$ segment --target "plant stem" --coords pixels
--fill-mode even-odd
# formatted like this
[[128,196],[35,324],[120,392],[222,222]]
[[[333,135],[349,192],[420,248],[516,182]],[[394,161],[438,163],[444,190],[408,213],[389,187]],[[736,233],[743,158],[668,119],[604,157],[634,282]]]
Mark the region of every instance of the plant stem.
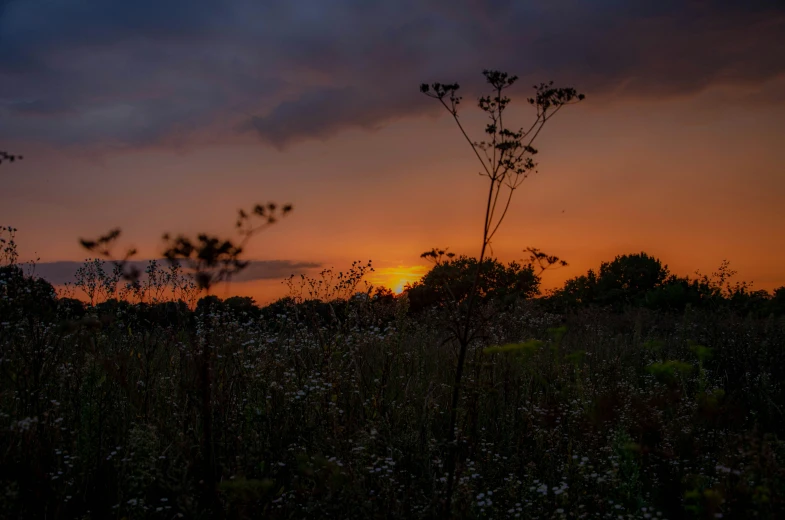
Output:
[[489,222],[491,217],[491,206],[494,194],[495,179],[491,178],[486,208],[482,247],[472,287],[469,296],[463,330],[458,337],[459,345],[459,353],[452,393],[450,413],[450,421],[448,433],[448,445],[449,453],[447,463],[448,478],[447,485],[447,494],[445,502],[445,517],[449,517],[451,513],[452,496],[454,491],[454,476],[457,460],[457,445],[455,431],[457,420],[457,409],[459,403],[462,377],[465,361],[470,339],[470,325],[476,299],[476,294],[488,241]]

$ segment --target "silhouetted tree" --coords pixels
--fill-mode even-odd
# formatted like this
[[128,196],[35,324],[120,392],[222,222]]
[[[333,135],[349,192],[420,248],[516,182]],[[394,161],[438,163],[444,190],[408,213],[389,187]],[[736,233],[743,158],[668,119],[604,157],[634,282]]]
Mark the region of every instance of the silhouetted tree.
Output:
[[478,106],[490,118],[485,128],[486,140],[476,142],[470,138],[458,116],[458,107],[462,98],[457,94],[459,84],[425,83],[420,86],[421,93],[438,101],[451,115],[482,166],[480,174],[488,179],[488,194],[485,212],[482,243],[473,281],[466,300],[457,302],[457,309],[462,316],[462,323],[452,331],[459,345],[459,351],[452,393],[448,442],[450,452],[447,462],[448,479],[445,506],[445,515],[450,516],[453,490],[456,451],[455,440],[455,430],[462,377],[467,348],[478,332],[473,326],[473,315],[477,301],[477,291],[487,249],[505,217],[510,205],[513,193],[536,167],[533,156],[538,152],[532,145],[545,124],[564,106],[583,100],[584,96],[572,88],[554,88],[552,82],[535,86],[535,96],[527,101],[536,108],[536,118],[530,126],[511,129],[504,117],[504,113],[511,100],[502,93],[517,81],[517,76],[494,70],[484,70],[483,74],[491,89],[491,95],[479,97]]
[[261,309],[257,306],[255,301],[252,297],[244,296],[234,296],[224,300],[224,305],[233,312],[238,315],[247,314],[248,316],[258,318],[261,314]]
[[597,283],[596,301],[601,304],[617,305],[634,304],[639,304],[643,302],[647,293],[662,285],[669,275],[668,268],[657,259],[642,252],[638,254],[619,255],[612,262],[603,262],[600,267]]
[[432,305],[450,305],[453,301],[465,301],[474,287],[477,292],[477,297],[482,301],[494,300],[506,303],[518,298],[528,298],[538,294],[540,279],[535,273],[532,265],[522,265],[516,262],[511,262],[506,265],[493,258],[486,258],[483,263],[479,280],[475,287],[474,280],[478,265],[477,259],[464,256],[459,256],[436,264],[421,280],[411,285],[406,291],[410,301],[410,309],[415,312]]
[[223,305],[223,300],[215,295],[206,295],[199,299],[196,305],[195,313],[202,314],[209,313],[221,308]]
[[730,309],[734,312],[740,315],[751,315],[757,317],[766,317],[771,311],[770,301],[772,297],[766,290],[751,290],[748,284],[743,282],[738,284],[730,290],[727,296],[727,302]]
[[709,287],[697,280],[671,275],[660,285],[650,290],[645,294],[644,299],[640,304],[650,309],[679,312],[684,311],[687,306],[700,307],[706,305],[709,300],[713,298],[713,292]]
[[628,307],[644,307],[655,310],[680,312],[689,307],[715,310],[724,309],[738,314],[762,317],[778,312],[777,293],[773,295],[763,290],[754,291],[747,282],[730,283],[729,279],[737,273],[730,268],[728,261],[723,261],[719,268],[709,276],[697,274],[695,278],[670,274],[667,267],[657,259],[644,253],[629,255],[620,255],[610,262],[603,262],[598,275],[591,269],[584,275],[567,280],[563,287],[552,292],[546,300],[550,307],[562,312],[568,309],[588,305],[597,305],[609,307],[618,311]]
[[778,288],[774,290],[772,297],[769,303],[769,305],[772,314],[779,315],[785,315],[785,286]]
[[[643,252],[639,254],[619,255],[611,262],[603,262],[598,273],[590,270],[584,275],[567,280],[562,288],[555,291],[553,297],[560,300],[562,305],[569,306],[596,304],[621,308],[627,305],[643,305],[655,290],[660,289],[669,277],[668,268],[657,259]],[[672,291],[655,296],[659,301],[674,297],[675,292],[679,291],[674,287]]]
[[569,306],[574,306],[590,304],[595,302],[597,295],[597,287],[598,285],[596,273],[590,269],[586,275],[581,275],[567,280],[562,288],[554,292],[556,298],[560,298],[563,304]]
[[296,302],[294,298],[290,296],[285,296],[287,297],[280,298],[262,308],[261,313],[262,317],[267,320],[275,320],[295,309]]

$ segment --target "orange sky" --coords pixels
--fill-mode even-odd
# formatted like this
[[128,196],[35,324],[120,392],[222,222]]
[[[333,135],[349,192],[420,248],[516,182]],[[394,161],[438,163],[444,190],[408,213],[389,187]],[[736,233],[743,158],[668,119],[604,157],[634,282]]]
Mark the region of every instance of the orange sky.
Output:
[[776,0],[631,2],[620,0],[524,2],[459,0],[424,2],[420,0],[257,2],[192,0],[185,9],[177,3],[86,0],[28,0],[2,3],[0,21],[0,149],[26,156],[22,162],[0,165],[0,225],[17,226],[22,260],[41,259],[41,273],[87,257],[76,239],[96,237],[114,227],[123,228],[122,245],[138,247],[140,259],[160,257],[163,232],[231,235],[237,209],[269,201],[295,204],[293,214],[249,243],[247,258],[259,261],[254,281],[233,284],[231,290],[265,302],[286,293],[280,281],[289,265],[307,263],[344,270],[355,260],[375,263],[374,282],[399,287],[428,267],[418,255],[436,246],[472,256],[479,252],[486,188],[472,153],[452,121],[435,101],[418,93],[420,82],[460,82],[464,101],[460,115],[474,138],[481,139],[486,122],[476,108],[476,96],[486,93],[481,70],[492,68],[520,75],[505,123],[526,126],[531,123],[530,85],[553,79],[557,86],[573,86],[588,96],[585,102],[560,112],[537,141],[539,169],[517,192],[507,218],[493,242],[493,253],[503,261],[519,259],[528,245],[566,259],[571,267],[546,274],[543,287],[552,287],[618,254],[644,252],[658,256],[676,274],[711,273],[724,259],[757,289],[785,286],[785,95],[785,6]]
[[[294,213],[249,244],[248,258],[318,262],[340,270],[355,260],[372,260],[379,270],[373,282],[399,286],[426,266],[418,254],[436,245],[469,255],[478,253],[485,186],[470,151],[448,116],[401,119],[376,130],[346,130],[327,140],[304,142],[280,152],[251,140],[168,152],[164,147],[84,154],[27,145],[24,161],[1,169],[8,190],[0,207],[0,223],[17,227],[22,260],[40,257],[42,262],[85,259],[76,238],[95,236],[116,225],[125,230],[122,243],[137,246],[140,259],[160,255],[159,236],[165,231],[231,233],[236,209],[269,200],[294,203]],[[710,272],[726,257],[742,278],[765,290],[785,284],[785,203],[784,146],[785,108],[739,100],[742,90],[722,88],[687,97],[616,102],[589,98],[581,105],[568,108],[547,125],[539,146],[539,172],[523,184],[493,245],[494,255],[503,260],[522,259],[525,246],[534,246],[567,259],[571,267],[548,274],[543,285],[549,288],[620,253],[645,251],[661,258],[675,273]],[[279,279],[234,284],[232,291],[266,301],[286,293]],[[477,134],[482,122],[469,107],[465,124]],[[523,124],[531,114],[520,102],[513,115]]]

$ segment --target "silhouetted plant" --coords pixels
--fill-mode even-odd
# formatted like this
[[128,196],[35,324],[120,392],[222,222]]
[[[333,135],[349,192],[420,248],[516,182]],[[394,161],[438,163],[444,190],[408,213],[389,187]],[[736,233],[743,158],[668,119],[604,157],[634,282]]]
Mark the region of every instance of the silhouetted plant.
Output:
[[645,253],[630,255],[619,255],[612,262],[602,262],[598,275],[593,269],[586,274],[566,280],[562,288],[554,290],[546,299],[548,304],[562,312],[572,308],[589,305],[605,306],[620,312],[628,308],[643,307],[654,310],[682,312],[689,307],[718,310],[723,309],[737,314],[764,317],[774,314],[782,314],[775,302],[775,295],[763,290],[752,290],[752,284],[745,281],[731,283],[730,280],[736,273],[725,259],[718,269],[709,276],[696,272],[697,277],[692,278],[669,273],[668,268],[657,259]]
[[7,319],[13,315],[17,318],[32,320],[54,312],[55,306],[56,292],[50,283],[33,275],[35,263],[27,263],[27,274],[23,265],[18,264],[19,258],[16,236],[17,229],[10,226],[0,226],[0,315]]
[[[282,282],[288,287],[290,300],[297,317],[302,312],[313,330],[319,330],[324,324],[329,324],[336,330],[348,327],[347,319],[350,315],[350,308],[353,304],[355,309],[361,304],[370,302],[373,286],[364,278],[374,271],[371,261],[366,262],[354,261],[348,270],[336,272],[333,268],[321,270],[315,277],[305,274],[291,275]],[[320,334],[320,340],[327,352],[333,347],[325,334]]]
[[[199,289],[208,291],[216,283],[228,281],[247,266],[248,262],[241,259],[244,247],[252,237],[272,225],[292,211],[292,204],[286,204],[280,208],[274,202],[265,205],[257,204],[250,213],[239,209],[236,227],[241,238],[240,242],[236,244],[230,239],[223,239],[203,233],[199,234],[193,239],[181,234],[173,237],[168,232],[162,236],[167,245],[163,256],[179,269],[181,262],[185,263],[189,273],[193,278]],[[129,248],[121,260],[114,259],[112,248],[122,232],[118,227],[95,240],[80,239],[81,245],[88,250],[113,261],[122,274],[123,278],[131,282],[133,289],[139,289],[140,271],[136,266],[130,265],[129,260],[137,253],[134,248]],[[255,218],[261,219],[261,223],[256,225],[251,221]]]
[[[241,258],[244,246],[254,236],[290,213],[292,207],[289,203],[280,208],[272,202],[265,205],[257,204],[250,213],[240,209],[236,222],[236,227],[241,239],[239,243],[201,233],[194,239],[181,235],[172,238],[168,233],[163,236],[167,246],[163,256],[173,265],[179,266],[185,263],[199,290],[209,291],[215,283],[228,281],[247,266],[248,262]],[[200,346],[200,355],[196,357],[198,369],[198,388],[201,424],[201,498],[205,509],[215,513],[220,508],[217,493],[217,471],[214,448],[213,405],[214,354],[209,335],[202,342],[194,338],[193,343]],[[80,239],[82,246],[109,259],[113,259],[112,249],[121,232],[119,228],[112,230],[95,240]],[[129,259],[137,253],[132,247],[121,260],[113,260],[116,270],[131,283],[132,289],[141,290],[140,271],[136,266],[129,264]],[[202,312],[202,316],[209,316],[208,312]],[[208,326],[213,320],[207,319]],[[257,219],[262,222],[254,224]]]
[[224,300],[223,304],[235,314],[241,316],[245,316],[250,319],[253,318],[258,318],[261,314],[261,310],[252,297],[244,296],[234,296]]
[[332,268],[323,270],[316,276],[310,276],[306,274],[296,275],[292,274],[282,282],[288,287],[291,297],[299,303],[310,300],[316,300],[324,302],[341,301],[347,301],[358,292],[369,294],[373,287],[363,278],[375,271],[370,260],[366,263],[355,260],[347,271],[336,271]]
[[[193,274],[198,287],[207,291],[216,283],[230,281],[232,277],[246,268],[249,262],[241,260],[243,249],[250,238],[277,222],[282,217],[286,216],[292,209],[290,203],[279,208],[274,202],[263,205],[259,204],[249,213],[239,209],[236,227],[242,239],[236,244],[230,240],[204,234],[200,234],[194,239],[181,235],[174,237],[167,233],[163,237],[168,244],[164,256],[172,263],[184,261]],[[252,218],[257,217],[263,220],[261,224],[253,225]]]
[[686,287],[682,287],[680,279],[670,274],[667,267],[658,259],[643,252],[638,254],[617,255],[611,262],[602,262],[598,273],[590,269],[586,274],[567,280],[562,288],[554,291],[554,297],[567,306],[594,304],[613,307],[617,311],[629,306],[648,306],[654,308],[666,308],[678,305],[686,296],[685,290],[689,290],[689,279]]
[[[114,297],[117,292],[117,288],[118,284],[123,277],[122,265],[118,263],[110,264],[107,266],[105,262],[97,258],[86,260],[83,265],[78,268],[75,274],[74,286],[82,291],[87,298],[91,306]],[[110,271],[106,271],[105,267],[111,267]]]
[[137,267],[129,264],[129,260],[136,255],[136,248],[128,248],[121,259],[115,259],[112,250],[115,243],[121,234],[121,229],[113,227],[110,231],[94,240],[82,239],[78,239],[83,248],[91,252],[96,253],[109,260],[114,264],[114,269],[121,273],[121,277],[135,285],[138,284],[141,273]]
[[7,266],[12,266],[16,264],[18,260],[18,251],[17,244],[15,240],[17,229],[10,226],[0,226],[0,265]]
[[537,248],[532,247],[528,247],[523,251],[529,253],[529,265],[533,266],[535,263],[540,269],[540,274],[547,270],[556,269],[563,267],[567,267],[569,264],[564,260],[555,255],[549,255]]
[[555,88],[552,82],[534,87],[535,95],[527,101],[536,108],[536,118],[528,128],[510,129],[504,118],[504,113],[511,100],[502,93],[516,82],[517,76],[494,70],[484,70],[483,74],[492,91],[491,95],[479,97],[478,107],[487,114],[490,120],[485,129],[487,140],[475,141],[469,137],[458,116],[458,107],[461,101],[458,84],[421,84],[420,89],[422,93],[437,100],[451,115],[482,166],[480,174],[488,179],[489,183],[484,222],[482,243],[476,271],[463,314],[462,327],[454,333],[459,344],[459,352],[453,387],[450,427],[448,433],[448,444],[450,451],[445,512],[450,515],[453,490],[456,453],[455,430],[463,369],[467,349],[473,338],[472,317],[476,303],[477,288],[479,283],[487,249],[498,230],[509,208],[513,193],[536,167],[533,157],[538,151],[532,145],[546,123],[565,106],[583,100],[584,96],[572,88]]
[[57,301],[58,313],[63,319],[68,319],[70,320],[82,318],[85,314],[85,306],[82,301],[74,298],[70,298],[58,297]]
[[774,290],[770,303],[771,312],[774,314],[785,315],[785,286],[778,288]]
[[1,165],[4,161],[7,162],[13,162],[16,160],[22,160],[23,156],[19,155],[15,155],[5,151],[0,150],[0,163]]
[[168,268],[163,268],[157,260],[149,260],[144,270],[144,276],[136,281],[128,281],[118,290],[118,298],[139,303],[145,303],[153,305],[167,301],[182,301],[191,307],[195,302],[199,289],[191,276],[176,262],[169,263]]
[[667,266],[663,266],[660,260],[643,253],[639,254],[620,255],[610,262],[605,262],[601,264],[598,278],[597,299],[599,303],[629,304],[641,301],[645,298],[645,294],[663,284],[669,274]]
[[567,280],[561,289],[555,291],[555,295],[572,305],[586,305],[595,301],[597,290],[597,276],[593,269],[589,269],[586,275],[581,275]]
[[[476,259],[464,256],[451,257],[447,260],[438,259],[434,267],[418,281],[408,286],[406,292],[410,298],[412,311],[417,311],[433,305],[454,306],[456,302],[463,302],[468,298],[472,289],[476,290],[480,301],[496,301],[503,304],[510,303],[518,298],[530,298],[538,293],[540,280],[531,264],[523,265],[513,261],[506,265],[495,259],[485,258],[478,283],[474,287],[474,278],[479,266]],[[423,255],[430,258],[435,249]]]
[[376,286],[373,290],[371,297],[372,301],[378,302],[389,303],[393,302],[396,297],[394,292],[390,289],[384,286]]
[[56,293],[53,286],[45,280],[25,274],[24,270],[17,264],[0,266],[0,313],[4,320],[11,318],[12,314],[18,318],[31,319],[53,313],[56,308]]
[[196,305],[195,312],[202,315],[208,314],[223,307],[223,300],[219,297],[215,295],[209,294],[202,297],[198,300]]

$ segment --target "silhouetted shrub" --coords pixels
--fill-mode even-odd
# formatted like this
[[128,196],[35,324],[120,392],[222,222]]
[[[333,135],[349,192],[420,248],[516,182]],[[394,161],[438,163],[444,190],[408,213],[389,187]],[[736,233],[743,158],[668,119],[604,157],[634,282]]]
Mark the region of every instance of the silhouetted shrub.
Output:
[[149,323],[161,326],[176,327],[182,326],[190,323],[193,314],[184,301],[167,301],[165,302],[157,303],[147,306],[144,316]]
[[769,303],[769,308],[771,309],[771,313],[777,315],[785,315],[785,286],[778,288],[774,290],[773,295]]
[[13,315],[31,317],[53,316],[56,311],[56,293],[53,286],[48,282],[40,278],[26,275],[21,267],[17,265],[0,266],[0,314],[8,318]]
[[647,293],[660,287],[665,281],[669,274],[667,266],[662,265],[661,261],[643,252],[639,254],[620,255],[610,262],[602,262],[600,269],[597,284],[595,299],[598,303],[615,307],[633,304],[639,305],[645,302],[645,298]]
[[204,314],[212,312],[223,308],[223,303],[222,299],[214,295],[206,295],[198,300],[195,310],[196,314]]
[[647,292],[641,305],[652,309],[681,312],[689,305],[693,307],[702,307],[715,298],[714,292],[707,286],[696,280],[692,280],[686,277],[678,277],[672,275],[663,283]]
[[230,311],[239,316],[246,315],[253,318],[257,318],[261,316],[261,310],[252,297],[242,296],[235,296],[226,299],[223,303]]
[[[419,281],[411,285],[406,291],[410,301],[411,312],[418,312],[432,305],[442,305],[455,300],[460,302],[469,297],[477,270],[477,259],[465,256],[461,256],[437,264]],[[504,264],[495,259],[484,259],[477,287],[477,297],[484,301],[494,300],[501,303],[508,304],[519,298],[529,298],[538,295],[540,280],[531,265],[522,265],[516,262]]]
[[79,319],[85,316],[86,311],[84,302],[74,298],[58,298],[57,303],[58,314],[61,319]]
[[667,265],[663,265],[659,259],[642,252],[638,254],[619,255],[612,261],[602,263],[598,273],[592,270],[583,275],[567,280],[562,288],[554,291],[552,297],[562,309],[588,305],[608,306],[618,311],[630,306],[637,307],[643,306],[654,309],[683,310],[687,304],[697,305],[711,294],[709,286],[702,287],[697,281],[670,275]]
[[785,288],[777,289],[773,295],[764,290],[753,291],[747,282],[738,282],[732,285],[727,281],[736,274],[725,260],[711,276],[699,275],[695,278],[677,276],[669,273],[668,268],[657,259],[644,253],[633,255],[620,255],[610,262],[602,262],[599,274],[590,269],[586,274],[566,280],[563,287],[552,292],[543,302],[552,311],[561,312],[591,305],[608,307],[618,311],[632,307],[643,307],[654,310],[682,312],[689,307],[713,310],[724,310],[746,316],[762,317],[785,314]]

